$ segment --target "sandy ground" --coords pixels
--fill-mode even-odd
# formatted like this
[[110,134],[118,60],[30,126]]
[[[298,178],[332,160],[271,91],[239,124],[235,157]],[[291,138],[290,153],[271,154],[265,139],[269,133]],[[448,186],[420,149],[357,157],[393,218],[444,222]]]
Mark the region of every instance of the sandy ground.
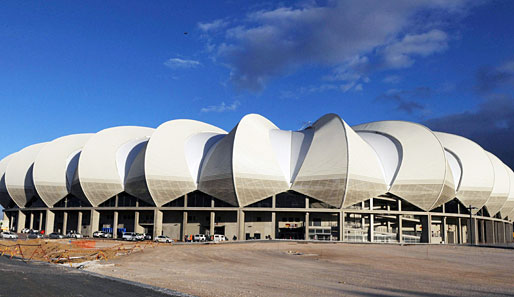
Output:
[[342,244],[279,242],[256,242],[224,244],[159,246],[112,260],[108,265],[94,265],[85,269],[107,275],[171,289],[199,296],[361,296],[514,296],[514,250],[457,246],[420,245],[406,246],[375,244]]

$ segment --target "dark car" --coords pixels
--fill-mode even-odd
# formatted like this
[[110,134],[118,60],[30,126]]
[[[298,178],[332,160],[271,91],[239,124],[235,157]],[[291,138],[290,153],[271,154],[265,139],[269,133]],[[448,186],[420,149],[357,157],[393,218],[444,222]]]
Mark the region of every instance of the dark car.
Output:
[[42,234],[33,232],[34,233],[31,233],[27,236],[29,240],[30,239],[38,239],[43,238],[43,235]]
[[65,237],[62,234],[56,233],[55,232],[48,235],[50,236],[47,236],[51,239],[61,239]]

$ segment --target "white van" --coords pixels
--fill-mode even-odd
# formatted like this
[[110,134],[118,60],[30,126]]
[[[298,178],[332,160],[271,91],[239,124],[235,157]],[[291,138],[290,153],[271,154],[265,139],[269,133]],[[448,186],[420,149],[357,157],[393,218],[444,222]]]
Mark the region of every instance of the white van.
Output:
[[206,235],[202,234],[197,234],[193,236],[193,241],[196,242],[205,242],[207,239]]
[[214,235],[213,236],[213,241],[215,242],[219,242],[226,241],[226,237],[224,235],[216,234]]

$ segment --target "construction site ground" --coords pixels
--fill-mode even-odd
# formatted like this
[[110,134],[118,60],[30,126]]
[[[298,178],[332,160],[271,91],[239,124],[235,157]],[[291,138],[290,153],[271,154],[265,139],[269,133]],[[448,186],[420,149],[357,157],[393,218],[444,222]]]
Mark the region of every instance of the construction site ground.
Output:
[[[207,244],[181,244],[127,243],[109,240],[83,240],[91,247],[68,240],[51,241],[47,240],[23,241],[19,242],[41,245],[45,250],[54,252],[56,256],[40,256],[35,249],[23,251],[25,259],[31,252],[37,255],[34,259],[50,262],[58,258],[65,259],[71,254],[69,262],[62,260],[58,262],[64,265],[82,268],[91,272],[173,290],[198,296],[393,296],[514,296],[514,250],[507,249],[444,245],[408,245],[286,242],[275,241]],[[16,242],[3,240],[2,244]],[[6,251],[3,257],[10,257]]]

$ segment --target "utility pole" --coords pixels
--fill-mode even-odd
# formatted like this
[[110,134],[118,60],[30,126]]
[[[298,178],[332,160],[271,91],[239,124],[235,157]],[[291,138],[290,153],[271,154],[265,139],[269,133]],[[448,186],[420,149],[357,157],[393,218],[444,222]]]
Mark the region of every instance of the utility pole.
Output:
[[473,231],[474,227],[472,215],[472,211],[473,209],[477,209],[477,207],[473,207],[471,204],[467,209],[469,210],[470,218],[470,222],[471,238],[471,245],[474,245],[474,235]]

